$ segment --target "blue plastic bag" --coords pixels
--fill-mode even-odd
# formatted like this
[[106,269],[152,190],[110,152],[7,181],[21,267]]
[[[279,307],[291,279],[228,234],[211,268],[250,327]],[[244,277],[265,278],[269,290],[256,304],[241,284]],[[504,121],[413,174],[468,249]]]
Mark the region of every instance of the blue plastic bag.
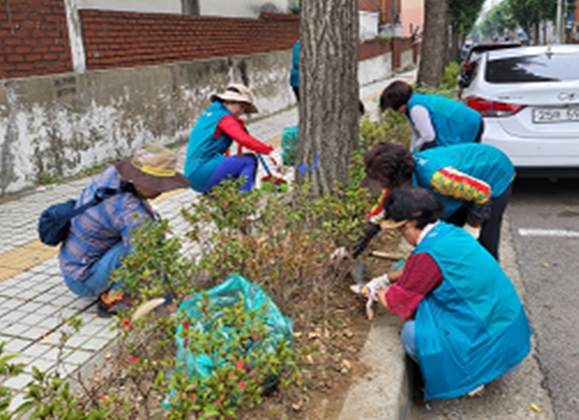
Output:
[[[177,316],[189,317],[190,321],[189,329],[198,329],[202,332],[212,331],[223,340],[225,346],[232,341],[235,332],[228,327],[215,331],[211,328],[215,322],[210,322],[202,315],[199,303],[203,301],[205,305],[216,306],[223,309],[231,307],[243,300],[246,311],[260,310],[259,318],[263,321],[269,329],[268,334],[268,341],[260,344],[265,346],[266,351],[274,353],[277,345],[283,340],[293,343],[293,328],[291,319],[284,317],[270,297],[257,285],[236,274],[231,274],[225,281],[207,291],[205,297],[200,293],[195,293],[182,302],[179,307]],[[176,368],[174,372],[181,372],[185,369],[189,378],[195,376],[202,378],[211,375],[215,367],[212,358],[205,354],[194,355],[184,342],[183,326],[181,323],[177,328],[177,339]],[[163,403],[164,408],[169,408],[169,397]],[[223,312],[219,311],[214,315],[214,319]],[[245,351],[249,354],[252,350],[252,346]],[[209,302],[204,301],[206,298]]]
[[298,138],[299,140],[298,126],[294,126],[290,127],[287,127],[283,130],[281,143],[282,149],[282,160],[285,166],[294,166],[296,163],[297,156]]

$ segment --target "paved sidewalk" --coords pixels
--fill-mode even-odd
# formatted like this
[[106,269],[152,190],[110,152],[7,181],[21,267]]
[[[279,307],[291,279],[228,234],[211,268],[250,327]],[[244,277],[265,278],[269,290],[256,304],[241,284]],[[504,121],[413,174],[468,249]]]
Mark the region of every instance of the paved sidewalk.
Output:
[[[26,365],[24,374],[6,381],[3,385],[17,392],[13,407],[22,401],[22,392],[31,378],[31,370],[33,365],[44,371],[55,367],[58,345],[62,331],[70,332],[65,321],[76,315],[82,320],[83,327],[67,341],[63,360],[65,373],[70,375],[100,360],[106,350],[115,341],[115,333],[111,331],[112,320],[97,318],[95,300],[77,297],[68,290],[59,271],[57,249],[42,245],[37,238],[36,228],[39,215],[48,205],[77,197],[83,187],[89,183],[89,177],[60,184],[40,187],[18,199],[0,204],[0,342],[5,342],[5,352],[19,354],[17,361]],[[278,147],[283,127],[296,125],[298,121],[297,106],[286,111],[248,124],[248,131],[256,137]],[[169,219],[174,232],[184,231],[185,223],[180,216],[180,209],[191,204],[196,198],[196,193],[190,190],[181,190],[176,193],[163,195],[156,200],[155,205],[163,217]],[[383,80],[360,88],[360,96],[366,104],[367,113],[375,113],[377,108],[375,98],[390,80]],[[180,166],[182,167],[186,149],[186,144],[178,149]],[[398,76],[412,79],[414,71]],[[194,244],[190,244],[187,251],[194,251]]]

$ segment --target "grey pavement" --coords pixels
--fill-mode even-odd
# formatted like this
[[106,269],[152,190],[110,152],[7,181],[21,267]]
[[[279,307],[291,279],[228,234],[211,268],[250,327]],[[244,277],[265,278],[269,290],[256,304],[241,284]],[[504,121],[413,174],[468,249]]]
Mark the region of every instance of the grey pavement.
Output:
[[[40,187],[10,201],[3,201],[0,205],[0,270],[6,270],[0,276],[0,342],[5,342],[5,351],[19,353],[18,361],[25,364],[25,373],[3,384],[17,393],[12,407],[22,401],[22,392],[29,381],[32,365],[44,370],[54,368],[57,360],[57,347],[62,332],[71,332],[65,321],[76,315],[84,324],[64,346],[62,372],[70,377],[101,361],[108,349],[115,343],[116,333],[112,331],[113,321],[96,317],[95,300],[76,297],[67,289],[59,270],[57,257],[54,251],[30,252],[29,247],[37,242],[36,224],[41,211],[49,205],[76,197],[89,182],[89,177],[63,183]],[[377,368],[354,384],[344,406],[340,419],[404,419],[409,412],[409,396],[405,360],[399,339],[400,321],[392,315],[380,313],[378,319],[374,321],[366,344],[362,352],[361,362]],[[272,142],[279,138],[284,127],[298,124],[298,113],[295,107],[265,118],[250,121],[247,128],[252,135],[264,141]],[[162,198],[154,204],[162,217],[169,219],[173,232],[185,232],[186,223],[179,214],[182,207],[191,205],[197,198],[195,191],[187,190]],[[375,116],[377,111],[377,95],[390,82],[390,78],[361,87],[360,96],[365,102],[367,112]],[[25,262],[25,269],[9,271],[3,265],[3,261],[20,258]],[[180,165],[184,162],[186,144],[177,147]],[[548,411],[547,400],[542,396],[534,399]],[[416,73],[412,71],[395,76],[411,80]],[[195,253],[195,244],[188,243],[186,252]],[[292,178],[291,170],[283,175]]]

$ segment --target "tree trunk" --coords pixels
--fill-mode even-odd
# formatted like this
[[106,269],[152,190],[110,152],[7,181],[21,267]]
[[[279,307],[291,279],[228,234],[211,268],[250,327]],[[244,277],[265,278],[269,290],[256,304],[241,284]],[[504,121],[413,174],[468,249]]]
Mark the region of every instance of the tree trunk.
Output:
[[422,39],[422,52],[417,80],[419,84],[423,83],[434,87],[438,87],[441,81],[444,71],[444,66],[446,53],[444,51],[448,49],[448,44],[447,13],[448,7],[447,0],[424,0],[424,31]]
[[[299,142],[296,178],[297,182],[311,181],[314,193],[320,196],[332,193],[336,180],[345,185],[347,181],[347,171],[351,152],[358,146],[359,130],[359,89],[357,76],[359,32],[358,0],[301,0],[300,35],[300,67]],[[299,169],[302,164],[306,169],[303,174]]]
[[451,49],[450,60],[455,62],[459,62],[460,37],[460,31],[458,26],[453,26],[452,30]]

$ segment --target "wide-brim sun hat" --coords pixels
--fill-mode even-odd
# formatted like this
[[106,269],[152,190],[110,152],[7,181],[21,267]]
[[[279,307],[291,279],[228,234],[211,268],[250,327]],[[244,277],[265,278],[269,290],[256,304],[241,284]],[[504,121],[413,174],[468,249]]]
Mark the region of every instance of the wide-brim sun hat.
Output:
[[257,108],[254,104],[253,96],[250,89],[246,86],[242,84],[229,84],[226,89],[222,93],[218,93],[211,95],[210,100],[214,101],[218,99],[222,101],[240,102],[244,103],[248,105],[246,109],[245,113],[257,113],[259,112]]
[[177,158],[175,152],[157,143],[150,143],[142,146],[138,149],[132,158],[123,159],[115,164],[115,168],[123,180],[131,182],[136,185],[142,186],[161,193],[184,188],[189,188],[189,179],[182,174],[176,171]]

